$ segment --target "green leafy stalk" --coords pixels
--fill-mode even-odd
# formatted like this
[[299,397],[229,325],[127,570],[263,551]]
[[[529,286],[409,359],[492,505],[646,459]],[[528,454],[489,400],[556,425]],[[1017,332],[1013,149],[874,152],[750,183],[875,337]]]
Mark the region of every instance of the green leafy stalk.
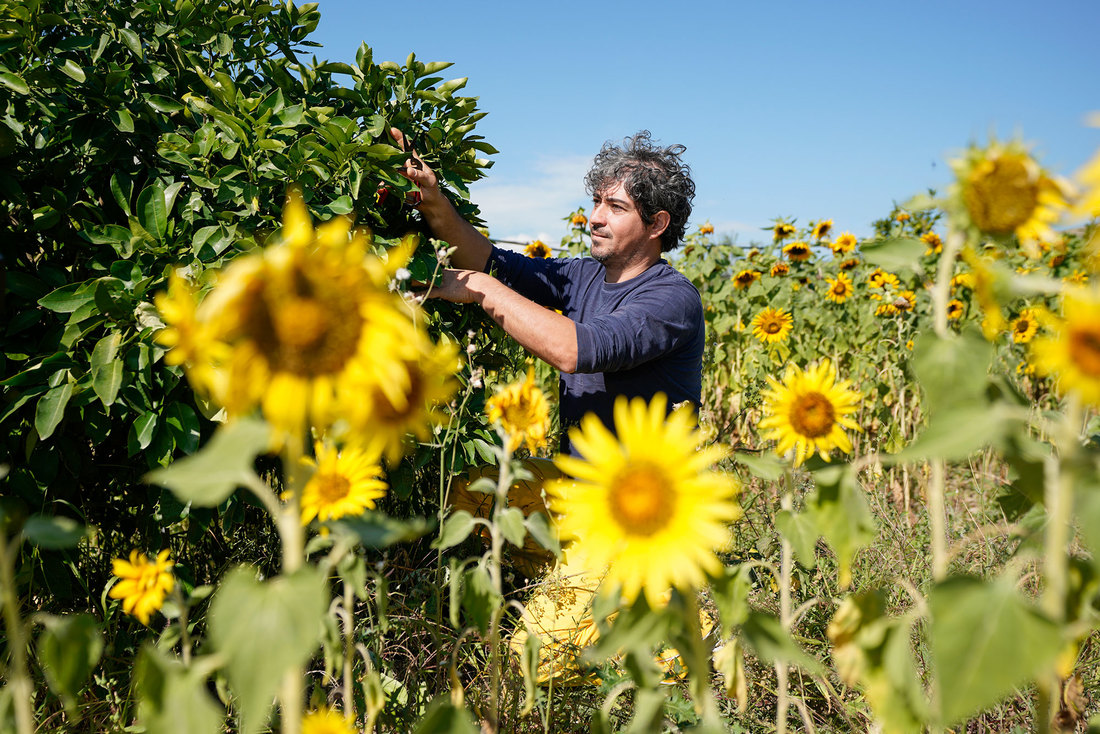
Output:
[[19,602],[16,594],[13,567],[15,551],[20,541],[18,537],[10,543],[0,534],[0,586],[5,627],[7,635],[7,644],[11,661],[6,671],[8,683],[11,687],[18,734],[31,734],[34,730],[33,713],[31,707],[33,691],[27,663],[27,643],[24,624],[19,612]]
[[[504,537],[501,525],[501,517],[507,508],[507,496],[512,474],[511,467],[512,454],[509,437],[504,436],[500,459],[500,469],[496,490],[492,523],[490,528],[491,540],[489,571],[496,599],[501,599],[503,595],[502,570],[502,552]],[[497,603],[491,617],[489,633],[490,656],[489,729],[492,733],[498,731],[499,723],[501,660],[500,622],[503,614],[503,604]]]

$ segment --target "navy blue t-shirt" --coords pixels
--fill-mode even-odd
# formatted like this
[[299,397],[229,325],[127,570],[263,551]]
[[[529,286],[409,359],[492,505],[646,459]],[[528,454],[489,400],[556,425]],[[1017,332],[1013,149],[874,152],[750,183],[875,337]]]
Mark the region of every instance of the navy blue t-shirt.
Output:
[[558,310],[576,323],[578,360],[575,374],[560,373],[560,417],[563,430],[561,452],[572,453],[567,429],[579,423],[582,416],[592,411],[614,432],[613,406],[617,396],[642,397],[648,402],[659,391],[666,394],[669,406],[688,400],[697,408],[700,404],[702,361],[705,343],[703,310],[699,292],[687,278],[662,259],[636,277],[621,283],[606,283],[604,266],[591,257],[560,259],[530,258],[520,253],[494,248],[486,266],[505,284],[544,307]]

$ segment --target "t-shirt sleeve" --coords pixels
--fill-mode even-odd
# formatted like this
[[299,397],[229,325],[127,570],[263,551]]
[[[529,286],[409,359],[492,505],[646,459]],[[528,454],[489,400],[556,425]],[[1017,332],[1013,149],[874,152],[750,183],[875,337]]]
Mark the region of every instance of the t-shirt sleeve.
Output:
[[503,283],[527,298],[545,307],[552,309],[563,309],[566,298],[573,259],[532,258],[522,254],[494,247],[487,262],[486,272],[490,272]]
[[626,370],[654,359],[696,339],[702,319],[702,308],[699,294],[688,281],[672,285],[650,289],[638,294],[613,312],[600,315],[577,324],[578,354],[577,373],[610,372]]

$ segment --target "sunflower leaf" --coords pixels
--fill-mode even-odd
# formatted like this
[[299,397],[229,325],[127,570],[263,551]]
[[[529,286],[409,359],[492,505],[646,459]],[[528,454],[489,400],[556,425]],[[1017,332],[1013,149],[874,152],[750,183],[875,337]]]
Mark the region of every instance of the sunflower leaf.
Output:
[[906,238],[893,238],[870,242],[866,242],[861,245],[860,251],[866,262],[889,271],[908,269],[918,273],[922,273],[921,258],[927,248],[927,244],[918,239]]
[[221,427],[205,447],[195,455],[177,460],[167,467],[154,470],[144,477],[147,482],[160,485],[169,489],[183,502],[190,502],[197,506],[212,507],[219,505],[239,486],[246,485],[257,479],[252,467],[256,456],[266,451],[269,446],[269,428],[261,421],[244,419]]
[[37,640],[38,658],[43,667],[49,688],[61,698],[66,710],[71,714],[75,712],[76,696],[98,662],[104,646],[103,637],[91,615],[79,614],[60,617],[46,614],[39,617],[45,628]]
[[475,526],[475,521],[472,515],[464,510],[456,510],[443,523],[439,535],[432,544],[432,548],[445,549],[454,546],[466,539]]
[[224,712],[207,691],[203,660],[196,661],[188,668],[178,660],[159,650],[151,643],[142,647],[135,664],[134,683],[138,696],[138,719],[148,734],[215,734],[224,730]]

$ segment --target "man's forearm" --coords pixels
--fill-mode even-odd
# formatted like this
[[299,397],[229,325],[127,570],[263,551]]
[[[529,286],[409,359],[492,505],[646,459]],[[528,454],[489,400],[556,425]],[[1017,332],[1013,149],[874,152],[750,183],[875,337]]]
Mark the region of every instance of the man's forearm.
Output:
[[492,243],[474,227],[461,217],[450,201],[440,194],[437,200],[425,201],[420,209],[435,237],[444,241],[456,248],[451,257],[451,266],[466,270],[484,271],[492,249]]

